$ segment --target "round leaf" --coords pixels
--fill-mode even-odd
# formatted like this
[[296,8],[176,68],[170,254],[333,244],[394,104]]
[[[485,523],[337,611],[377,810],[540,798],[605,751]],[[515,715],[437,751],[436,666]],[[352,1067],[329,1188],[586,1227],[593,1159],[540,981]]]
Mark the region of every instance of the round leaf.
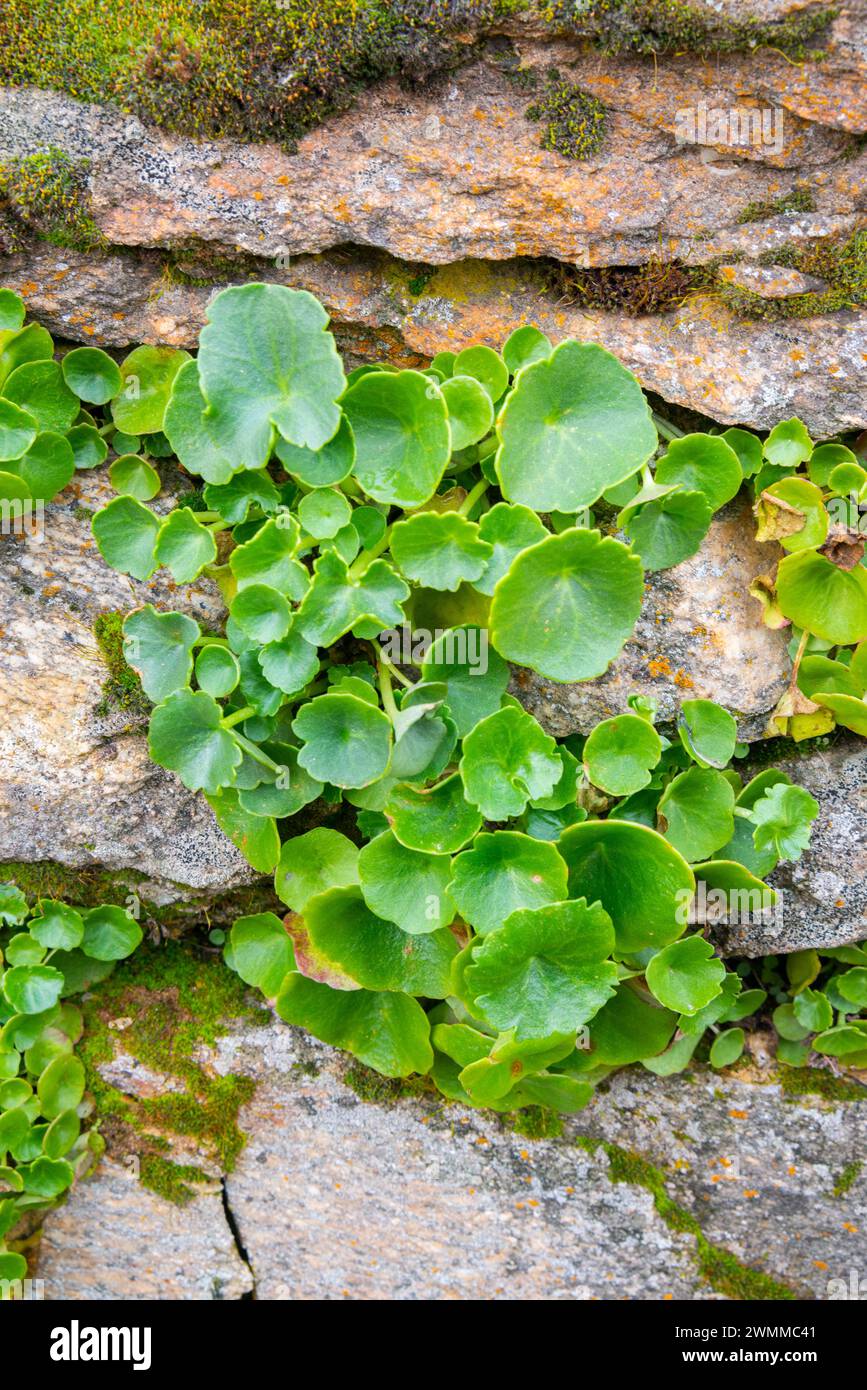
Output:
[[201,390],[198,362],[192,359],[183,363],[172,384],[171,394],[164,417],[163,428],[177,457],[187,470],[204,478],[207,483],[217,485],[228,484],[235,472],[244,468],[244,461],[224,451],[215,431]]
[[30,446],[36,437],[38,427],[36,419],[30,414],[11,402],[0,398],[0,461],[10,461],[20,458]]
[[245,635],[255,642],[265,644],[281,641],[287,634],[292,622],[292,614],[288,601],[281,593],[265,584],[251,584],[238,592],[230,607],[231,617]]
[[454,376],[443,383],[442,394],[447,406],[451,438],[452,451],[459,451],[479,441],[489,432],[493,424],[494,412],[491,396],[482,384],[470,375]]
[[215,539],[211,532],[198,521],[194,513],[187,508],[178,508],[169,514],[159,531],[154,552],[158,564],[166,566],[177,583],[189,583],[198,576],[205,567],[216,560],[217,554]]
[[397,839],[408,848],[436,854],[450,854],[462,848],[481,828],[482,814],[465,800],[463,783],[457,772],[430,788],[418,789],[406,783],[400,783],[393,787],[385,805],[385,814]]
[[159,765],[177,773],[191,791],[203,790],[212,794],[234,781],[235,771],[242,758],[241,750],[229,731],[222,728],[222,712],[215,700],[205,692],[182,689],[174,692],[153,711],[149,727],[148,744],[151,757]]
[[834,644],[848,645],[867,637],[867,570],[859,565],[850,571],[840,569],[822,555],[811,549],[786,556],[780,563],[777,575],[777,599],[782,613],[799,627]]
[[142,932],[137,922],[122,908],[109,905],[94,908],[84,914],[84,934],[82,942],[82,949],[88,957],[100,961],[115,961],[127,958],[142,941]]
[[445,400],[436,385],[421,372],[402,371],[397,373],[376,372],[368,374],[355,381],[343,397],[343,408],[352,428],[356,443],[355,475],[367,494],[377,501],[406,508],[422,506],[434,493],[451,455],[451,441]]
[[66,354],[62,362],[63,376],[70,389],[82,400],[99,405],[105,404],[123,389],[123,378],[119,367],[107,353],[97,348],[80,347],[72,350]]
[[55,1058],[41,1075],[37,1087],[43,1114],[47,1119],[52,1119],[66,1111],[75,1109],[83,1098],[85,1086],[85,1073],[83,1065],[78,1058],[69,1053]]
[[384,712],[354,695],[340,693],[319,696],[301,707],[291,726],[304,745],[298,755],[299,764],[318,780],[342,787],[363,787],[379,779],[387,770],[391,756],[392,738],[391,723]]
[[361,990],[348,991],[332,989],[298,974],[288,974],[276,1002],[277,1013],[285,1022],[302,1027],[329,1045],[342,1048],[358,1058],[361,1062],[387,1076],[405,1076],[415,1072],[426,1073],[434,1062],[429,1040],[430,1026],[425,1012],[416,1000],[402,994]]
[[308,486],[318,488],[326,487],[342,482],[351,473],[356,457],[355,442],[351,427],[346,417],[341,417],[340,425],[336,434],[318,450],[314,450],[296,446],[281,438],[276,443],[276,454],[288,472]]
[[719,769],[725,768],[731,760],[737,740],[737,724],[732,715],[722,707],[711,701],[701,699],[683,701],[678,722],[678,732],[683,746],[693,759],[702,766],[709,766]]
[[495,821],[505,820],[521,814],[530,799],[544,798],[550,794],[562,774],[562,765],[553,739],[545,733],[533,717],[518,707],[507,706],[479,722],[465,738],[459,768],[468,801],[479,808],[484,818]]
[[2,388],[4,398],[19,406],[35,419],[40,430],[66,432],[79,415],[80,406],[77,398],[65,383],[60,365],[51,359],[25,363],[10,374]]
[[712,511],[717,511],[739,491],[743,476],[738,455],[722,437],[699,433],[693,433],[671,441],[665,454],[656,467],[654,479],[659,485],[678,484],[684,490],[700,492],[704,495]]
[[404,932],[412,935],[429,933],[448,926],[456,913],[449,892],[452,859],[447,855],[428,854],[405,848],[390,831],[384,831],[361,849],[358,862],[361,889],[366,903],[377,916],[395,924]]
[[71,481],[75,472],[75,463],[72,449],[67,439],[55,432],[44,432],[39,434],[21,459],[10,465],[26,484],[33,498],[50,501]]
[[192,649],[201,634],[199,626],[191,617],[178,613],[159,613],[149,604],[128,614],[123,623],[123,654],[126,661],[139,676],[145,693],[155,704],[162,701],[170,694],[188,684],[192,668]]
[[217,644],[208,644],[201,649],[196,659],[195,666],[196,679],[200,688],[216,699],[224,698],[234,691],[240,678],[240,668],[236,657],[229,649]]
[[92,523],[92,530],[100,553],[112,568],[140,580],[146,580],[153,574],[158,564],[155,554],[157,539],[160,534],[160,522],[151,510],[131,497],[119,497],[95,514]]
[[166,347],[142,346],[133,350],[122,363],[120,370],[122,381],[120,392],[115,394],[111,404],[112,419],[119,429],[129,434],[146,434],[162,430],[167,406],[175,377],[189,357],[187,352]]
[[707,860],[731,840],[734,830],[734,792],[728,780],[719,772],[712,769],[692,768],[672,779],[659,802],[659,814],[665,824],[665,837],[688,862]]
[[38,913],[29,923],[29,930],[34,939],[44,947],[50,949],[71,950],[80,945],[83,937],[83,919],[77,911],[62,902],[53,900],[39,900]]
[[111,483],[117,493],[134,497],[141,501],[149,501],[159,493],[162,485],[159,473],[145,460],[133,454],[119,456],[110,466],[109,477]]
[[659,761],[662,751],[660,738],[651,724],[639,716],[626,714],[597,723],[586,741],[583,752],[584,766],[588,778],[594,785],[612,796],[628,796],[649,784],[651,771]]
[[285,842],[282,847],[275,879],[276,894],[294,911],[302,914],[309,899],[332,888],[346,887],[358,883],[358,849],[347,837],[326,827],[320,827]]
[[722,961],[715,957],[712,945],[700,936],[693,935],[671,943],[653,956],[645,972],[648,986],[658,1000],[666,1007],[687,1015],[695,1014],[719,994],[726,970]]
[[108,454],[108,447],[105,441],[94,426],[80,423],[69,430],[66,436],[67,441],[72,449],[74,465],[77,470],[87,470],[100,466],[105,460]]
[[245,982],[261,990],[268,999],[276,997],[287,973],[295,968],[294,953],[291,940],[282,921],[273,913],[266,912],[240,918],[235,921],[229,936],[232,966]]
[[503,346],[502,355],[505,363],[511,375],[515,376],[521,368],[535,362],[549,357],[552,351],[550,340],[538,329],[530,324],[513,331]]
[[3,981],[3,991],[8,1002],[16,1012],[28,1015],[41,1013],[53,1007],[57,1002],[63,990],[64,978],[60,971],[49,965],[16,966],[6,971]]
[[471,849],[462,853],[454,860],[449,891],[460,915],[482,937],[496,930],[515,912],[521,909],[533,909],[564,900],[567,895],[567,867],[554,846],[514,831],[478,834]]
[[711,504],[702,492],[678,490],[651,500],[636,510],[625,526],[626,533],[646,568],[652,572],[673,567],[697,552],[708,530],[712,516]]
[[408,995],[442,999],[449,992],[451,964],[459,949],[453,933],[443,929],[409,935],[393,922],[381,919],[370,910],[357,886],[332,889],[308,901],[304,916],[310,941],[315,953],[364,988],[393,991]]

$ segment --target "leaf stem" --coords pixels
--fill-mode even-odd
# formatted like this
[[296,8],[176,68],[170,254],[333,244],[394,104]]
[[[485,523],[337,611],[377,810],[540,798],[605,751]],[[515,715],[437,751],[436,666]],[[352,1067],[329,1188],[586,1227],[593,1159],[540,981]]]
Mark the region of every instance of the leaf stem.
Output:
[[796,686],[799,668],[805,652],[809,638],[809,632],[805,628],[802,633],[797,651],[794,659],[791,684]]
[[659,434],[668,441],[671,441],[683,437],[685,432],[664,419],[655,412],[652,412],[652,416],[653,422]]
[[233,731],[233,737],[240,747],[253,759],[277,774],[282,773],[285,769],[266,755],[259,746],[252,742],[236,731]]
[[387,668],[390,675],[395,678],[407,688],[413,688],[415,683],[412,679],[406,676],[386,655],[383,651],[375,649],[377,661],[383,663]]
[[378,542],[367,550],[362,551],[348,570],[348,577],[352,580],[360,578],[366,571],[375,559],[387,549],[390,543],[392,527],[388,527]]
[[466,517],[473,509],[477,501],[483,498],[491,485],[487,479],[483,477],[475,484],[457,510],[458,515]]
[[394,724],[399,714],[393,693],[389,665],[380,653],[377,658],[380,691],[384,710]]
[[222,724],[225,729],[230,729],[245,720],[256,712],[253,706],[245,706],[222,719]]

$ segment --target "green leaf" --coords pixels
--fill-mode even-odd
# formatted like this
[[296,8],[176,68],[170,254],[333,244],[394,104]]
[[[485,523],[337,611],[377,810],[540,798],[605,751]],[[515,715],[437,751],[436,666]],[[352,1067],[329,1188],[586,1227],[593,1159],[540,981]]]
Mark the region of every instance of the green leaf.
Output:
[[241,750],[229,731],[223,728],[221,708],[209,694],[184,689],[175,691],[153,711],[149,727],[148,744],[151,758],[161,766],[176,773],[191,791],[203,790],[211,794],[234,782],[235,770],[241,762]]
[[52,1119],[66,1111],[75,1109],[83,1098],[85,1086],[85,1071],[80,1059],[70,1054],[65,1054],[52,1061],[40,1077],[37,1088],[42,1107],[42,1113],[47,1119]]
[[283,765],[280,773],[274,782],[264,781],[251,788],[241,789],[238,799],[241,809],[257,816],[292,817],[306,805],[320,797],[323,791],[323,784],[310,776],[298,763],[297,749],[287,745],[265,745],[265,751],[280,757]]
[[90,910],[83,915],[84,931],[81,947],[85,954],[92,959],[105,962],[126,959],[135,950],[142,940],[142,932],[137,922],[123,908],[105,905]]
[[393,526],[390,546],[392,557],[406,578],[430,589],[456,591],[462,582],[476,580],[482,576],[493,553],[492,547],[479,538],[479,526],[454,512],[421,512]]
[[673,567],[697,552],[708,531],[712,517],[711,504],[703,492],[676,490],[651,500],[631,514],[624,530],[647,570],[656,571]]
[[115,394],[111,404],[112,418],[117,428],[129,434],[146,434],[162,430],[167,407],[174,380],[184,363],[189,360],[189,353],[167,347],[142,346],[133,350],[125,359],[120,368],[122,383],[120,392]]
[[535,719],[519,707],[507,706],[479,722],[465,738],[459,769],[468,801],[479,808],[484,818],[497,821],[520,815],[529,800],[549,796],[562,774],[562,765],[553,739],[545,733]]
[[585,772],[591,782],[609,795],[624,796],[633,793],[648,785],[651,779],[651,772],[661,757],[662,745],[658,734],[648,721],[636,715],[628,714],[605,720],[595,726],[585,744],[583,754]]
[[760,543],[777,539],[786,551],[796,551],[822,545],[828,532],[829,519],[821,489],[802,477],[789,477],[772,484],[759,495],[755,508],[758,522],[756,538]]
[[514,376],[524,367],[534,362],[548,358],[553,350],[550,340],[537,328],[529,324],[513,331],[503,346],[502,355],[510,374]]
[[867,1031],[850,1025],[839,1025],[824,1032],[815,1037],[812,1045],[815,1051],[821,1054],[844,1058],[853,1053],[861,1053],[867,1050]]
[[308,901],[304,916],[311,944],[316,954],[364,988],[394,991],[413,996],[443,999],[449,991],[451,963],[459,950],[455,937],[446,929],[408,935],[397,925],[374,914],[366,903],[358,886],[330,889]]
[[737,455],[745,478],[750,478],[762,468],[762,444],[758,437],[750,432],[736,427],[725,430],[721,436]]
[[616,994],[590,1022],[590,1057],[594,1063],[609,1066],[621,1066],[659,1055],[668,1046],[677,1025],[677,1014],[643,1001],[627,984],[620,984]]
[[337,693],[318,696],[301,707],[292,723],[292,728],[304,745],[298,755],[299,764],[318,780],[340,787],[364,787],[376,781],[387,771],[391,756],[392,740],[391,724],[385,712],[350,694]]
[[691,757],[702,767],[725,768],[731,760],[737,741],[737,724],[731,713],[711,700],[699,699],[683,701],[678,722],[678,733],[682,744]]
[[809,459],[813,451],[813,443],[805,426],[799,419],[793,418],[779,423],[772,429],[765,442],[763,450],[764,457],[771,466],[786,468],[794,468]]
[[6,963],[11,966],[35,964],[41,963],[47,951],[29,932],[21,932],[12,937],[5,946]]
[[311,294],[273,284],[252,283],[223,290],[211,301],[201,335],[198,362],[201,390],[208,405],[207,417],[210,433],[239,468],[256,469],[267,464],[275,434],[300,447],[317,450],[333,438],[341,421],[337,401],[347,385],[333,337],[327,330],[328,315]]
[[198,521],[194,513],[187,508],[178,508],[170,513],[160,529],[155,546],[155,556],[159,564],[167,567],[177,583],[188,583],[197,577],[206,566],[215,562],[217,555],[216,543],[213,534]]
[[722,961],[715,957],[712,944],[696,934],[671,943],[653,956],[645,971],[648,986],[658,1000],[666,1007],[687,1015],[694,1015],[719,995],[726,970]]
[[354,382],[346,392],[342,404],[355,436],[356,448],[355,475],[366,493],[377,501],[406,508],[419,507],[430,499],[442,477],[451,453],[451,441],[446,404],[441,392],[430,378],[419,372],[407,370],[396,373],[379,372],[367,374]]
[[0,331],[16,333],[23,325],[25,316],[25,306],[23,301],[16,293],[9,289],[3,288],[0,292]]
[[74,465],[77,470],[87,470],[100,466],[105,460],[108,454],[108,446],[95,427],[87,424],[75,425],[67,432],[66,439],[72,450]]
[[554,846],[514,831],[478,834],[471,848],[454,859],[449,891],[461,917],[483,937],[496,930],[518,909],[534,909],[564,900],[567,896],[567,868]]
[[679,484],[684,490],[702,492],[713,512],[717,511],[738,492],[743,476],[738,456],[722,437],[699,433],[693,433],[671,441],[665,455],[656,466],[655,481],[659,484]]
[[867,968],[860,966],[849,970],[835,977],[835,983],[841,995],[861,1009],[867,1008]]
[[419,789],[402,782],[392,788],[385,805],[385,814],[396,837],[406,847],[428,853],[449,854],[461,849],[482,827],[482,814],[465,800],[463,782],[456,772],[431,788]]
[[355,462],[356,453],[354,435],[347,419],[342,417],[336,434],[318,450],[314,450],[296,446],[281,438],[277,442],[275,452],[287,471],[307,486],[318,488],[326,487],[342,482],[351,472]]
[[163,423],[163,428],[178,459],[189,472],[201,476],[210,484],[228,484],[234,473],[244,467],[244,462],[224,450],[215,430],[201,388],[198,363],[191,359],[183,364],[174,379]]
[[231,554],[229,563],[240,590],[252,584],[266,584],[298,602],[303,598],[309,585],[309,577],[303,565],[294,558],[299,541],[299,529],[296,521],[287,513],[266,521],[249,541],[235,547]]
[[469,375],[453,376],[442,384],[442,394],[447,406],[452,451],[460,451],[479,441],[491,430],[494,418],[494,410],[491,396],[482,383]]
[[358,863],[359,853],[357,848],[345,835],[325,827],[319,827],[285,842],[282,847],[275,879],[275,889],[279,898],[295,912],[303,913],[309,899],[332,888],[348,887],[359,883]]
[[779,783],[769,788],[753,806],[751,815],[756,827],[752,835],[757,850],[772,850],[780,859],[797,860],[809,845],[811,824],[819,813],[819,804],[804,788]]
[[497,402],[509,385],[509,372],[502,358],[492,349],[484,345],[476,345],[464,349],[457,354],[453,364],[452,379],[464,376],[474,379],[481,383],[492,402]]
[[60,365],[52,360],[25,363],[10,374],[2,389],[3,398],[20,407],[35,419],[40,430],[66,432],[77,418],[80,408],[78,399],[68,388],[64,381]]
[[460,738],[469,733],[480,720],[497,711],[509,682],[509,667],[488,644],[486,631],[470,623],[443,631],[428,648],[422,667],[423,681],[446,684],[447,702]]
[[38,427],[36,418],[12,403],[0,398],[0,461],[10,461],[20,458],[32,444],[37,435]]
[[842,444],[828,443],[815,448],[808,461],[808,474],[810,481],[822,488],[828,485],[832,471],[841,463],[857,463],[857,459],[852,450]]
[[496,649],[507,659],[532,668],[550,679],[566,682],[590,679],[603,674],[631,634],[639,615],[643,590],[641,560],[616,540],[585,529],[573,529],[550,537],[520,553],[496,588],[491,609],[491,638]]
[[574,512],[595,502],[603,491],[627,479],[647,462],[656,448],[657,438],[648,406],[636,379],[613,355],[597,345],[565,341],[548,356],[522,369],[496,423],[501,444],[495,463],[504,497],[540,512],[553,511]]
[[297,630],[310,642],[318,646],[331,646],[342,636],[359,624],[374,624],[381,630],[398,626],[405,620],[401,604],[409,597],[410,589],[386,561],[376,559],[361,576],[353,576],[344,561],[334,552],[329,551],[320,555],[314,565],[314,579],[298,611],[296,620]]
[[261,873],[272,873],[276,868],[280,853],[280,840],[275,821],[269,816],[248,811],[240,802],[238,791],[232,787],[225,787],[215,794],[206,792],[205,796],[222,830],[241,852],[252,867]]
[[72,908],[60,901],[45,899],[38,902],[38,914],[29,923],[29,930],[34,939],[42,946],[49,949],[71,950],[80,945],[83,937],[84,925],[81,915]]
[[390,830],[386,830],[363,847],[359,855],[358,868],[362,892],[366,903],[377,916],[397,924],[401,931],[412,935],[429,933],[448,926],[454,918],[455,908],[449,892],[451,861],[450,856],[423,853],[406,848],[398,841]]
[[798,1022],[810,1032],[820,1032],[831,1027],[833,1021],[833,1011],[830,1003],[823,993],[806,987],[793,1001],[793,1012]]
[[236,657],[228,648],[215,644],[208,644],[200,650],[195,662],[195,673],[197,682],[200,688],[216,699],[225,698],[236,689],[240,676],[240,668]]
[[298,518],[305,532],[314,539],[321,540],[333,537],[350,522],[351,512],[350,505],[343,494],[334,487],[323,487],[314,489],[303,497],[298,506]]
[[695,767],[678,775],[668,784],[659,803],[658,812],[665,825],[664,836],[689,863],[707,860],[731,840],[734,830],[734,792],[728,780],[719,771]]
[[79,1117],[75,1109],[67,1109],[54,1118],[45,1132],[43,1139],[43,1149],[46,1157],[55,1160],[61,1159],[73,1148],[81,1132],[81,1125]]
[[154,573],[158,563],[155,554],[156,541],[160,533],[160,521],[151,510],[133,498],[123,496],[115,499],[95,514],[91,526],[98,549],[108,564],[117,571],[145,581]]
[[119,456],[110,466],[109,477],[111,483],[117,493],[134,497],[143,502],[153,499],[160,491],[162,484],[159,473],[145,460],[133,454]]
[[0,923],[18,925],[26,919],[29,909],[26,899],[18,887],[13,882],[0,882]]
[[49,1199],[58,1196],[72,1185],[75,1176],[73,1167],[67,1162],[52,1160],[42,1155],[31,1163],[23,1166],[18,1170],[23,1175],[25,1192]]
[[824,556],[812,550],[804,550],[784,557],[778,568],[776,590],[779,606],[784,615],[799,627],[834,644],[848,645],[867,637],[867,570],[859,565],[850,571],[840,569]]
[[501,502],[496,504],[479,519],[479,537],[493,548],[493,553],[481,577],[474,582],[474,587],[483,594],[492,595],[498,582],[509,570],[515,557],[524,550],[544,539],[547,533],[545,527],[533,511],[525,507]]
[[65,355],[61,364],[64,378],[68,386],[80,399],[92,404],[103,405],[123,389],[123,377],[116,363],[107,353],[97,348],[80,347],[72,350]]
[[310,643],[293,628],[282,641],[267,644],[258,652],[258,662],[267,681],[279,690],[288,695],[294,695],[315,679],[320,665],[317,647]]
[[60,971],[49,965],[16,966],[6,971],[3,977],[3,991],[8,1002],[16,1012],[28,1015],[41,1013],[53,1007],[62,995],[64,979]]
[[246,636],[255,642],[265,644],[281,641],[287,634],[292,624],[292,612],[286,598],[277,590],[265,584],[254,583],[240,589],[229,607],[232,619]]
[[345,1049],[365,1064],[387,1076],[405,1076],[415,1072],[426,1073],[433,1063],[427,1016],[416,1000],[402,994],[335,990],[295,973],[286,977],[276,1003],[277,1013],[285,1022],[303,1027],[324,1042]]
[[240,470],[226,484],[208,483],[204,490],[205,503],[209,508],[219,512],[225,521],[233,525],[245,521],[251,507],[258,505],[267,515],[276,512],[280,504],[280,494],[267,472]]
[[569,894],[585,896],[590,901],[600,901],[614,922],[619,954],[632,954],[649,946],[662,947],[683,934],[695,885],[694,874],[677,850],[653,830],[640,824],[612,821],[584,821],[565,830],[557,847],[569,870]]
[[123,623],[123,655],[128,665],[139,675],[145,694],[155,704],[189,683],[192,667],[192,650],[201,633],[198,623],[188,616],[178,613],[158,613],[152,605],[148,604],[129,613]]
[[295,968],[294,953],[291,940],[282,921],[270,911],[236,919],[229,935],[232,967],[245,982],[261,990],[267,998],[276,998],[286,974]]
[[26,362],[53,359],[54,344],[50,334],[44,328],[32,322],[11,335],[5,333],[0,336],[0,386],[17,367]]
[[730,1065],[739,1059],[743,1052],[745,1039],[744,1029],[738,1028],[731,1028],[719,1034],[715,1039],[711,1047],[709,1057],[710,1062],[713,1067],[720,1068]]
[[74,458],[71,446],[63,436],[54,432],[43,432],[38,435],[25,454],[17,461],[8,465],[8,469],[23,480],[33,498],[51,501],[73,478],[75,470]]

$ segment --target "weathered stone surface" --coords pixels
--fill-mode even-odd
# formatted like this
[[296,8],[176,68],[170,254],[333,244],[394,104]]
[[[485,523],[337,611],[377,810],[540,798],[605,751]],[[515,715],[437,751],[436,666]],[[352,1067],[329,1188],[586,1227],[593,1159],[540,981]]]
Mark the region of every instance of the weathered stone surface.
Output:
[[[465,261],[436,270],[429,278],[380,254],[346,249],[317,256],[302,256],[286,267],[262,260],[251,275],[311,291],[328,307],[341,347],[351,361],[388,359],[399,365],[418,365],[440,351],[482,341],[499,347],[518,324],[536,323],[556,342],[566,337],[601,342],[635,372],[645,388],[723,423],[766,429],[794,414],[805,420],[816,439],[867,424],[867,313],[850,312],[770,323],[738,319],[713,295],[695,296],[675,312],[637,317],[586,308],[563,299],[546,270],[530,262],[489,263]],[[205,286],[174,283],[157,257],[141,252],[102,258],[43,246],[0,262],[0,278],[25,297],[32,313],[60,337],[121,347],[144,341],[195,346],[209,299],[226,281]]]
[[827,289],[827,284],[813,276],[806,275],[794,269],[775,265],[760,265],[739,264],[720,266],[719,276],[732,285],[759,295],[766,299],[781,299],[813,292],[821,292]]
[[[255,1077],[258,1091],[240,1116],[248,1144],[225,1183],[226,1203],[250,1269],[257,1299],[643,1299],[751,1297],[750,1270],[770,1277],[763,1296],[826,1298],[862,1264],[867,1188],[861,1175],[844,1196],[833,1196],[834,1185],[861,1151],[862,1104],[785,1099],[758,1045],[738,1077],[696,1067],[684,1076],[660,1080],[637,1067],[617,1074],[584,1112],[566,1121],[561,1138],[529,1141],[492,1115],[426,1099],[364,1103],[342,1080],[346,1060],[305,1035],[278,1023],[252,1031],[242,1028],[220,1039],[213,1060],[218,1070]],[[49,1298],[241,1297],[250,1285],[210,1195],[180,1210],[141,1191],[128,1170],[109,1162],[46,1221],[39,1270]],[[646,1185],[649,1179],[699,1225],[703,1240],[686,1230],[683,1217],[668,1225]],[[627,1160],[629,1152],[653,1165],[657,1173]],[[592,1151],[594,1139],[617,1147]]]
[[862,739],[841,733],[831,747],[814,749],[806,755],[775,758],[774,763],[815,796],[820,809],[812,828],[811,845],[797,862],[783,864],[768,880],[780,891],[779,911],[767,922],[720,927],[715,933],[727,953],[751,956],[838,945],[863,939],[867,934],[867,746]]
[[[129,609],[142,602],[188,611],[207,628],[219,623],[222,608],[215,588],[207,583],[178,589],[163,575],[142,585],[114,572],[103,562],[90,535],[89,514],[113,495],[104,469],[78,478],[45,512],[43,537],[6,535],[0,541],[0,613],[4,630],[0,668],[0,750],[4,773],[0,790],[0,861],[49,859],[76,868],[96,865],[112,871],[130,871],[141,895],[164,904],[190,891],[207,896],[253,881],[257,877],[221,831],[204,799],[187,791],[178,779],[150,762],[142,719],[116,707],[97,714],[108,674],[92,629],[100,612]],[[159,505],[170,505],[170,490]]]
[[43,1282],[46,1301],[242,1299],[253,1290],[253,1276],[238,1251],[223,1208],[221,1183],[216,1182],[211,1192],[204,1192],[182,1212],[139,1185],[132,1167],[105,1159],[94,1177],[77,1185],[65,1205],[48,1215],[39,1248],[38,1276]]
[[672,720],[684,698],[712,698],[739,716],[742,737],[759,738],[768,716],[786,687],[791,669],[784,632],[772,632],[760,623],[757,602],[748,596],[748,583],[766,564],[761,547],[754,543],[749,504],[737,499],[717,515],[699,554],[673,569],[648,576],[641,616],[635,632],[605,676],[583,684],[559,685],[526,671],[515,674],[512,689],[552,734],[587,733],[599,719],[627,710],[627,696],[635,691],[658,700],[660,720]]

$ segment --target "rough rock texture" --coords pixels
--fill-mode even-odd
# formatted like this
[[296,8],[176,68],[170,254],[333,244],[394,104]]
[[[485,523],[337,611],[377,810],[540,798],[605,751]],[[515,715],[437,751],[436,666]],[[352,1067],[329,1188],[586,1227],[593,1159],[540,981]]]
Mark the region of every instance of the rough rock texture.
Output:
[[758,605],[748,594],[749,581],[767,565],[766,550],[754,541],[749,504],[738,499],[717,515],[699,553],[674,569],[648,575],[642,612],[635,632],[606,676],[585,684],[559,685],[527,671],[515,673],[512,689],[550,732],[560,737],[573,732],[588,732],[599,719],[627,710],[627,696],[635,691],[658,700],[660,720],[672,720],[683,698],[712,698],[740,717],[742,738],[760,737],[769,714],[786,688],[791,670],[785,633],[771,631],[759,622]]
[[[225,1186],[226,1202],[259,1299],[646,1299],[756,1296],[749,1270],[776,1281],[761,1285],[761,1297],[828,1298],[863,1260],[867,1189],[861,1175],[844,1196],[833,1196],[834,1185],[861,1151],[862,1104],[784,1098],[769,1069],[745,1068],[742,1079],[700,1069],[664,1081],[636,1068],[623,1073],[554,1139],[530,1141],[490,1114],[427,1100],[366,1104],[341,1080],[346,1061],[305,1035],[276,1023],[221,1038],[214,1061],[219,1071],[252,1075],[258,1090],[240,1117],[249,1141]],[[46,1221],[38,1275],[46,1280],[46,1297],[240,1297],[248,1287],[245,1269],[228,1249],[229,1229],[209,1195],[180,1210],[148,1195],[118,1165],[106,1165]],[[166,1293],[153,1293],[158,1272],[168,1268]],[[663,1197],[677,1202],[681,1215],[667,1214]],[[689,1230],[689,1217],[701,1226],[703,1241]],[[642,1168],[624,1149],[655,1166]],[[617,1147],[593,1149],[594,1139]]]
[[0,611],[3,627],[3,658],[0,668],[0,750],[4,774],[0,788],[0,862],[51,860],[76,868],[97,865],[112,871],[129,871],[142,896],[164,903],[188,892],[208,896],[252,881],[257,877],[221,831],[204,799],[187,791],[179,780],[150,762],[144,735],[144,716],[110,706],[98,714],[108,673],[92,629],[97,615],[110,610],[126,611],[142,602],[186,610],[208,628],[219,622],[222,608],[215,588],[206,583],[178,590],[161,575],[142,585],[106,567],[90,537],[89,514],[113,495],[104,469],[78,478],[46,512],[42,538],[7,535],[0,542]]
[[179,1215],[177,1209],[138,1184],[133,1167],[105,1159],[95,1177],[78,1185],[65,1205],[51,1214],[44,1227],[39,1254],[39,1278],[43,1281],[46,1300],[171,1300],[240,1299],[252,1293],[253,1279],[236,1246],[225,1213],[219,1181]]
[[[498,344],[521,322],[537,322],[557,340],[568,335],[604,342],[662,397],[724,422],[765,428],[797,412],[819,437],[866,424],[867,312],[778,321],[735,319],[716,294],[693,294],[677,311],[642,317],[585,308],[553,287],[549,268],[525,258],[550,258],[567,266],[640,265],[652,257],[679,258],[691,265],[743,261],[737,281],[775,297],[781,282],[756,263],[768,253],[848,234],[863,220],[866,153],[856,139],[866,128],[862,8],[848,5],[835,22],[823,61],[795,64],[771,48],[701,61],[689,53],[661,57],[601,56],[525,14],[501,22],[484,45],[466,43],[467,63],[420,91],[384,82],[302,139],[294,155],[273,145],[189,140],[145,127],[135,118],[51,92],[7,89],[0,104],[0,160],[52,145],[89,161],[95,220],[114,247],[239,253],[257,258],[255,275],[307,287],[324,299],[349,344],[403,361],[478,340]],[[35,247],[8,261],[3,276],[25,292],[34,311],[70,337],[122,345],[143,339],[188,344],[194,340],[210,293],[231,270],[204,265],[205,285],[182,285],[153,258],[84,262]],[[540,126],[525,115],[555,65],[562,79],[594,93],[607,108],[606,139],[593,157],[575,160],[540,146]]]
[[831,747],[814,749],[806,756],[781,756],[773,762],[814,795],[821,809],[812,829],[811,845],[797,862],[783,864],[769,879],[780,892],[778,910],[770,922],[721,927],[716,934],[727,953],[752,956],[848,943],[867,937],[867,744],[858,737],[841,733]]

